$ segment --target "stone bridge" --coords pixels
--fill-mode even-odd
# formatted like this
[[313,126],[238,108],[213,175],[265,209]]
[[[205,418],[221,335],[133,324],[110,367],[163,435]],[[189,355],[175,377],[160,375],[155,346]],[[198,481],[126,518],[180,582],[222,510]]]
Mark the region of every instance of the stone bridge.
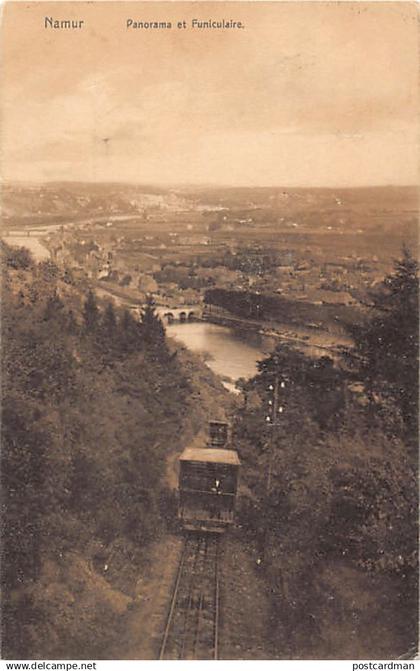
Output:
[[159,306],[159,305],[154,309],[164,323],[172,323],[176,321],[183,322],[201,320],[202,316],[202,307],[199,305],[173,307]]

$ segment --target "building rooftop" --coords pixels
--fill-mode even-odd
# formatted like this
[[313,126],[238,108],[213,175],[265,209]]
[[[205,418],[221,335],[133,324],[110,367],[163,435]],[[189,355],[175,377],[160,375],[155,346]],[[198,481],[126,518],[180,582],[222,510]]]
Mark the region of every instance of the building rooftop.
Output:
[[182,461],[192,461],[210,463],[220,463],[239,466],[240,462],[236,451],[232,450],[212,448],[197,448],[189,447],[191,448],[186,448],[179,458]]

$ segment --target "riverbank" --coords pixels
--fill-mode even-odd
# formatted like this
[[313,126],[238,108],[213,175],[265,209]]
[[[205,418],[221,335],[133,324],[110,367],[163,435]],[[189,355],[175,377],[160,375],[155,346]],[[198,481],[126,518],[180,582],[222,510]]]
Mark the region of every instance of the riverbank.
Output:
[[205,309],[202,317],[204,321],[233,329],[241,333],[248,331],[265,339],[268,347],[272,350],[280,342],[294,347],[311,357],[329,356],[335,360],[339,358],[341,348],[349,347],[352,343],[351,339],[343,334],[333,333],[317,325],[299,325],[270,320],[271,321],[244,319],[228,313],[218,314]]
[[[252,349],[256,346],[258,357],[262,359],[262,353],[273,350],[279,342],[291,346],[312,357],[328,356],[337,361],[340,357],[340,348],[351,346],[351,340],[337,329],[337,324],[332,323],[330,328],[321,327],[321,324],[310,322],[308,317],[306,326],[299,323],[302,319],[302,310],[314,309],[329,313],[331,306],[317,306],[305,303],[296,303],[300,317],[297,322],[294,318],[284,323],[272,319],[266,320],[246,319],[213,305],[206,305],[200,319],[205,322],[227,328],[226,334],[235,332],[238,341],[252,341]],[[4,238],[7,243],[16,246],[23,246],[30,250],[37,262],[52,258],[48,245],[48,234],[58,229],[60,225],[52,224],[19,230],[9,230]],[[114,301],[118,306],[131,309],[139,309],[146,295],[133,287],[120,287],[113,282],[93,281],[95,290],[101,299]],[[239,365],[235,356],[237,372],[229,375],[218,363],[218,357],[208,347],[200,345],[212,370],[222,377],[226,388],[235,393],[235,383],[241,377],[252,377],[257,371],[252,351],[248,352],[250,365],[243,365]],[[181,340],[189,346],[188,340],[195,341],[195,336],[189,338],[178,332]],[[197,351],[197,346],[193,343],[192,350]],[[343,306],[337,306],[341,312]],[[216,361],[212,366],[213,357]]]

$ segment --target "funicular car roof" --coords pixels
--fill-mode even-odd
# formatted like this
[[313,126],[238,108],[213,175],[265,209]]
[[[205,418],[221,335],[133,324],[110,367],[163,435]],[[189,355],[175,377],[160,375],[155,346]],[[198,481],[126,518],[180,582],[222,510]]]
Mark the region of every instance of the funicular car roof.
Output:
[[218,463],[239,466],[240,462],[236,451],[227,449],[207,448],[200,447],[200,448],[191,448],[186,448],[179,458],[182,461],[189,461],[209,463]]

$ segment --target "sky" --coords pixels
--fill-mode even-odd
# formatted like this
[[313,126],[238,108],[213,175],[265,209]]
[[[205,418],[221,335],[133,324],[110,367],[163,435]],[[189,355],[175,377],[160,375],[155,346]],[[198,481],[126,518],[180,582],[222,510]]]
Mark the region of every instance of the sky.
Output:
[[[154,184],[196,184],[262,186],[364,186],[382,184],[413,184],[418,182],[418,81],[417,10],[414,3],[290,2],[63,2],[9,2],[4,6],[2,21],[2,118],[1,157],[3,178],[8,181],[116,181]],[[244,22],[244,29],[208,30],[177,29],[176,22],[193,19],[232,19]],[[83,30],[56,30],[44,28],[44,17],[85,20]],[[172,30],[135,30],[125,27],[128,17],[138,21],[172,21]]]

